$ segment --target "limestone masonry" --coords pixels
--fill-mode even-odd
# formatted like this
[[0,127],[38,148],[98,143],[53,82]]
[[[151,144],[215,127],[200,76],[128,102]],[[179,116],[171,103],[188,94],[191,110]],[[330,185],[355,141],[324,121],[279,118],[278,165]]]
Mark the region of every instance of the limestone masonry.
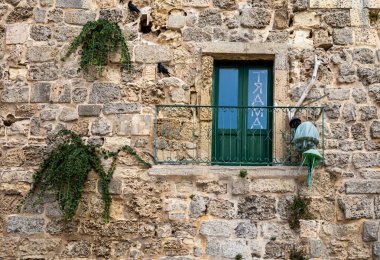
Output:
[[[142,10],[139,16],[128,11],[128,0],[0,0],[0,259],[157,259],[161,260],[234,259],[239,254],[245,259],[287,259],[291,247],[304,248],[310,259],[351,259],[380,259],[380,41],[380,0],[135,0],[134,4]],[[289,166],[245,167],[193,165],[155,165],[149,170],[142,169],[128,154],[121,156],[110,188],[112,193],[111,222],[105,225],[101,218],[103,207],[96,173],[91,173],[76,218],[65,223],[53,196],[46,196],[42,205],[18,207],[29,190],[33,173],[39,166],[46,151],[49,136],[65,127],[85,137],[86,141],[114,151],[124,144],[132,145],[147,160],[153,161],[155,104],[211,105],[214,60],[274,60],[274,105],[295,105],[311,77],[315,54],[322,61],[316,82],[304,104],[325,107],[325,165],[317,169],[310,192],[306,185],[304,169]],[[79,33],[85,22],[105,18],[119,24],[125,35],[132,59],[132,73],[120,70],[118,53],[112,56],[102,75],[80,71],[80,50],[65,61],[61,61],[71,42]],[[311,208],[316,220],[302,220],[299,233],[290,229],[286,217],[286,206],[297,193],[311,197]],[[175,141],[171,149],[182,149],[183,153],[203,152],[196,143]],[[169,70],[171,78],[157,72],[157,62],[162,62]],[[249,171],[246,178],[238,177],[241,169]]]

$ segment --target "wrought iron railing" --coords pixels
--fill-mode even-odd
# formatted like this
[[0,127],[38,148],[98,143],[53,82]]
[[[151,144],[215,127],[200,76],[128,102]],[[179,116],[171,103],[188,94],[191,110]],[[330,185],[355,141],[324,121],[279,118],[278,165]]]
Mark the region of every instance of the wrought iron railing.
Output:
[[303,121],[311,121],[317,127],[320,137],[318,148],[323,156],[324,150],[324,107],[243,107],[179,105],[156,105],[154,153],[156,163],[177,164],[253,165],[301,165],[303,156],[295,148],[291,141],[295,130],[289,127],[289,111],[295,112],[294,116]]

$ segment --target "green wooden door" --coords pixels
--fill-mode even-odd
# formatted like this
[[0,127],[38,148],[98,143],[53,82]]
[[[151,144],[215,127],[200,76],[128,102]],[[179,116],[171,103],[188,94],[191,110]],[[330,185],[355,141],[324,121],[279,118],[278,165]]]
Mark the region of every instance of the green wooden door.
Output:
[[272,123],[273,113],[271,107],[273,104],[273,77],[272,64],[267,62],[242,63],[220,62],[215,64],[214,75],[214,86],[213,137],[213,161],[215,164],[244,165],[269,165],[272,159]]

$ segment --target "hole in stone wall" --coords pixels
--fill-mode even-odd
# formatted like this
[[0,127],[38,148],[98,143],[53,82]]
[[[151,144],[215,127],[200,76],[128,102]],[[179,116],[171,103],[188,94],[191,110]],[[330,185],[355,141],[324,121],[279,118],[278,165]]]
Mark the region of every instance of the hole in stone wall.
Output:
[[293,20],[293,15],[291,15],[289,19],[289,27],[290,29],[293,25],[294,19]]
[[151,26],[152,28],[152,22],[148,21],[147,16],[141,16],[140,21],[139,28],[140,32],[144,33],[142,34],[147,34],[151,32],[152,31]]
[[16,121],[15,117],[11,114],[8,114],[4,120],[3,118],[3,122],[5,126],[11,126],[15,121],[16,123]]

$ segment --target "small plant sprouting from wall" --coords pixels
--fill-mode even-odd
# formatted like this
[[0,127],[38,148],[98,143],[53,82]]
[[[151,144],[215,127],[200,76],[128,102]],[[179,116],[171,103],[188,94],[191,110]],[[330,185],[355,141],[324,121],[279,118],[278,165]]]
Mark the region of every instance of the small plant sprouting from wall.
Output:
[[293,201],[287,206],[288,220],[290,228],[295,229],[297,229],[296,230],[300,228],[300,221],[301,219],[306,220],[314,219],[314,217],[310,211],[309,208],[310,202],[311,204],[311,199],[306,197],[302,197],[298,195],[298,196],[294,197]]
[[124,37],[120,28],[116,23],[112,23],[105,19],[98,19],[100,20],[87,22],[83,27],[81,32],[70,45],[69,49],[62,60],[64,60],[74,52],[82,45],[82,50],[80,66],[82,70],[87,70],[90,66],[102,71],[103,67],[107,65],[110,53],[115,52],[120,48],[121,52],[120,62],[124,69],[130,70],[131,65],[129,52]]
[[380,16],[379,18],[379,13],[380,12],[376,11],[371,10],[369,13],[369,19],[371,23],[375,23],[379,20]]
[[248,174],[247,170],[240,170],[239,176],[242,178],[245,178]]
[[306,260],[308,259],[304,250],[302,249],[298,249],[294,246],[293,246],[290,251],[289,259],[292,260]]
[[[56,136],[57,143],[53,147],[52,151],[44,161],[33,177],[33,184],[28,197],[35,193],[38,197],[34,204],[41,202],[46,191],[52,191],[55,195],[61,210],[65,219],[71,219],[75,214],[79,204],[89,172],[93,170],[98,174],[100,178],[102,198],[104,203],[103,219],[107,223],[109,220],[111,201],[111,197],[109,191],[109,184],[112,178],[116,165],[118,154],[123,151],[135,157],[139,163],[146,167],[151,167],[151,165],[143,160],[130,146],[124,146],[115,152],[111,152],[92,145],[86,145],[80,137],[74,132],[67,130],[61,130]],[[101,155],[105,159],[111,158],[112,162],[107,172],[101,162]]]
[[242,254],[238,254],[235,256],[235,260],[242,260],[243,258]]

